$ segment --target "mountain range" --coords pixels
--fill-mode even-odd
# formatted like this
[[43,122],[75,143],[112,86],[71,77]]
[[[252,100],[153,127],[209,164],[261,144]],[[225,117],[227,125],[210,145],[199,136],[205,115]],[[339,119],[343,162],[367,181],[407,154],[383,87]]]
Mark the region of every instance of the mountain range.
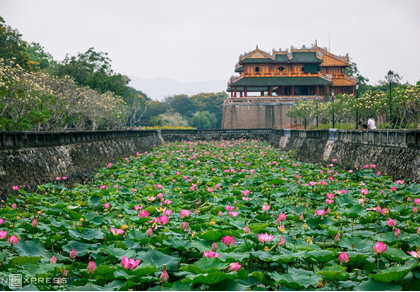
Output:
[[130,80],[129,86],[141,91],[147,95],[150,98],[154,100],[163,100],[166,96],[170,96],[174,95],[183,94],[190,96],[200,93],[221,92],[226,91],[227,87],[227,80],[213,80],[201,82],[196,82],[182,83],[174,79],[159,76],[159,77],[152,79],[143,79],[136,76],[130,76],[131,82]]

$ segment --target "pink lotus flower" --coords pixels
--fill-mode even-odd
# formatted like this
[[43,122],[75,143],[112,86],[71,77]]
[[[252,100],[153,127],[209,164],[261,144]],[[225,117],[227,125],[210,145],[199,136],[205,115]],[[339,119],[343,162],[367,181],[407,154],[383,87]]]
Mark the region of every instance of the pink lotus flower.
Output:
[[247,226],[243,228],[243,229],[245,233],[252,233],[249,227]]
[[251,193],[250,192],[249,190],[245,190],[241,192],[243,196],[247,196]]
[[[417,207],[413,207],[412,209],[413,213],[417,213],[418,212],[418,208]],[[1,224],[0,223],[0,225],[1,225]]]
[[38,226],[38,220],[35,218],[33,219],[31,224],[33,228],[37,228]]
[[231,236],[227,236],[223,237],[221,241],[222,241],[222,243],[229,247],[233,245],[235,243],[235,239]]
[[216,243],[214,242],[211,246],[212,251],[215,251],[213,252],[217,251],[218,248]]
[[229,211],[233,211],[235,207],[233,206],[227,205],[225,208],[225,210],[229,212]]
[[270,205],[266,204],[263,204],[262,209],[262,211],[266,211],[270,209]]
[[299,220],[302,221],[303,221],[305,217],[304,218],[304,214],[300,214],[302,215],[299,215]]
[[263,234],[258,234],[257,237],[259,242],[263,244],[268,242],[274,239],[275,236],[267,233]]
[[317,209],[314,215],[317,216],[325,216],[326,215],[326,211],[322,209],[319,209],[318,211]]
[[237,212],[229,212],[229,214],[228,212],[229,216],[233,217],[233,218],[239,215],[239,213]]
[[77,255],[77,251],[73,249],[72,249],[69,256],[70,256],[71,259],[75,259]]
[[309,184],[311,186],[315,186],[317,183],[313,181],[310,181]]
[[169,216],[172,214],[172,210],[168,209],[169,210],[165,210],[164,213],[163,211],[164,215]]
[[8,233],[8,231],[5,231],[1,230],[0,233],[0,239],[3,239],[7,237]]
[[361,189],[361,193],[365,195],[369,194],[369,192],[367,188],[363,188],[365,189]]
[[408,251],[407,253],[416,258],[420,258],[420,253],[419,253],[415,251]]
[[56,180],[61,180],[61,177],[56,177]]
[[338,232],[334,237],[334,242],[338,242],[339,241],[341,236],[340,232]]
[[166,270],[166,265],[164,265],[163,268],[161,275],[159,277],[159,281],[162,282],[167,282],[169,279],[169,275]]
[[218,214],[219,217],[223,216],[223,212],[221,211],[219,211]]
[[286,221],[287,217],[287,215],[285,213],[281,213],[276,220],[276,223],[279,224],[284,221]]
[[143,211],[139,212],[138,217],[141,218],[146,218],[150,216],[149,212],[146,210],[141,210]]
[[374,246],[373,244],[373,249],[376,254],[380,254],[384,253],[387,249],[387,245],[381,242],[377,242]]
[[345,263],[349,262],[349,255],[344,252],[341,252],[338,257],[338,259],[341,263]]
[[395,182],[398,184],[404,184],[404,180],[396,180]]
[[387,220],[386,223],[389,227],[395,227],[396,226],[396,222],[392,219],[391,218]]
[[134,208],[135,211],[139,211],[144,207],[137,205],[135,205]]
[[56,263],[57,261],[57,260],[56,256],[52,256],[50,259],[50,263]]
[[110,163],[106,166],[109,168],[111,168],[113,165],[113,163]]
[[133,259],[135,258],[128,259],[128,257],[124,256],[123,255],[121,262],[122,267],[127,270],[134,270],[140,263],[140,259],[136,260]]
[[104,202],[103,207],[107,209],[110,208],[110,204],[109,203],[105,203]]
[[12,236],[8,238],[8,242],[12,245],[16,245],[17,244],[19,240],[17,236],[13,235]]
[[19,186],[15,185],[13,185],[12,188],[12,190],[19,190],[20,189]]
[[93,274],[95,271],[97,267],[94,261],[90,261],[87,266],[87,272],[91,274]]
[[98,188],[103,189],[107,189],[107,186],[106,185],[102,185]]
[[417,234],[420,235],[420,227],[418,227],[417,230]]
[[420,205],[420,199],[419,198],[415,198],[413,201],[416,205]]
[[326,203],[329,204],[329,205],[334,203],[334,200],[326,199]]
[[4,219],[0,219],[0,225],[3,225],[5,221]]
[[163,216],[158,217],[156,222],[159,224],[165,225],[169,223],[169,218],[165,215],[161,215]]
[[392,190],[390,191],[396,191],[398,189],[394,186],[393,185],[390,189]]
[[17,204],[15,203],[14,203],[11,205],[12,209],[16,209],[17,208]]
[[396,237],[400,237],[401,235],[401,231],[398,227],[394,232],[394,234]]
[[110,231],[114,236],[116,236],[124,234],[124,230],[122,229],[117,229],[111,228]]
[[181,224],[179,228],[180,229],[186,231],[190,230],[189,229],[189,224],[188,222],[185,222],[181,223]]
[[277,242],[278,245],[281,246],[285,244],[286,243],[286,239],[284,237],[280,237],[280,241]]
[[233,271],[237,271],[235,272],[239,271],[242,266],[242,264],[241,266],[238,262],[234,262],[230,264],[227,269],[229,272]]
[[332,193],[327,193],[326,196],[327,199],[331,199],[335,198],[335,195]]
[[375,207],[375,211],[378,213],[381,213],[382,209],[379,205]]
[[180,211],[180,216],[181,220],[182,218],[189,217],[191,213],[189,210],[186,210],[184,209]]
[[215,251],[204,251],[203,254],[204,257],[211,258],[215,257],[219,258],[220,256],[220,254],[218,253],[213,252]]
[[148,228],[145,233],[147,237],[150,237],[153,233],[153,232],[152,228]]

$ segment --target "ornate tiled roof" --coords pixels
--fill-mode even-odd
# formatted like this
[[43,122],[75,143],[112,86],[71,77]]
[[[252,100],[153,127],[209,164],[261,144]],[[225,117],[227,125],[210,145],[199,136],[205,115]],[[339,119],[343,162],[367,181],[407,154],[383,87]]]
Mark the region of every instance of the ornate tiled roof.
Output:
[[246,78],[240,78],[231,82],[230,86],[250,86],[254,87],[265,86],[288,86],[295,85],[293,86],[312,85],[328,85],[332,83],[332,82],[324,78],[318,77],[269,77],[271,78],[265,77],[248,77]]

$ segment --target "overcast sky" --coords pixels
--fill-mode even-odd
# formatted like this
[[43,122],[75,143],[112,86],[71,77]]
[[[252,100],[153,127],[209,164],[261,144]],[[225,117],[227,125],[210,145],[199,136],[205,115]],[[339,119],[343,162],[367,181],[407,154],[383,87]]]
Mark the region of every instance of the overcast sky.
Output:
[[151,79],[161,76],[175,79],[181,82],[204,81],[219,79],[229,81],[240,54],[254,50],[256,46],[269,53],[273,49],[309,46],[316,40],[319,46],[329,48],[332,53],[339,55],[349,54],[352,60],[357,63],[359,71],[374,84],[391,70],[404,77],[403,82],[416,83],[420,78],[420,0],[286,0],[209,0],[147,0],[0,0],[0,14],[10,26],[19,30],[24,40],[39,43],[58,61],[63,60],[66,54],[75,55],[92,47],[97,51],[107,52],[115,72],[130,76]]

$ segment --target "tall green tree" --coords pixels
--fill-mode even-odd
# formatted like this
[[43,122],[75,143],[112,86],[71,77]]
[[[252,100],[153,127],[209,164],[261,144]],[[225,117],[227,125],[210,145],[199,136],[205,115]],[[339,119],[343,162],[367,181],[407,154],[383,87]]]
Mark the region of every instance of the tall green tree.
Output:
[[222,117],[223,104],[228,96],[225,92],[221,92],[217,93],[202,93],[192,96],[191,97],[198,112],[199,111],[207,111],[215,115],[217,120],[216,126],[218,129],[221,125]]
[[31,42],[25,49],[26,54],[28,55],[30,60],[39,64],[39,69],[45,72],[50,73],[45,69],[51,66],[52,67],[56,67],[58,63],[54,60],[52,55],[44,50],[44,46],[43,48],[39,43]]
[[217,119],[215,114],[208,111],[201,111],[203,112],[199,112],[192,117],[190,121],[191,126],[195,127],[199,129],[209,129],[216,128],[217,124]]
[[127,76],[114,72],[111,67],[111,60],[108,58],[107,53],[94,51],[94,48],[89,48],[86,52],[80,53],[76,56],[66,56],[64,60],[59,65],[57,71],[57,76],[69,76],[73,78],[77,84],[88,87],[101,93],[104,93],[110,91],[119,96],[123,96],[130,80]]
[[31,61],[26,51],[28,44],[22,40],[22,36],[17,30],[6,24],[4,19],[0,15],[0,58],[7,60],[11,60],[15,63],[19,64],[23,68],[31,71],[35,71],[39,70],[39,63]]

